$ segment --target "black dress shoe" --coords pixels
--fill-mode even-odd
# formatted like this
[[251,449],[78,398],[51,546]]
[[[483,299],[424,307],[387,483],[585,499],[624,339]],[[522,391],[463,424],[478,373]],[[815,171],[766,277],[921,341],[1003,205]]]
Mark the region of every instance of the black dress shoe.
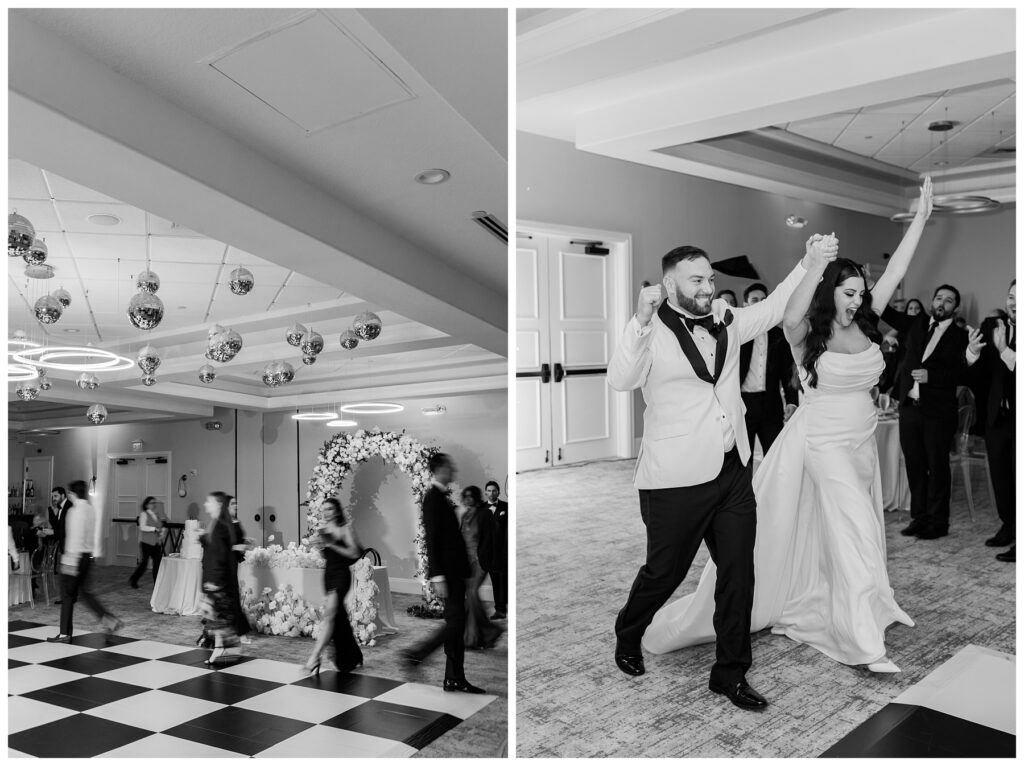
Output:
[[995,536],[986,540],[985,545],[989,547],[1004,547],[1013,544],[1015,540],[1015,533],[1010,531],[1004,527],[999,530]]
[[617,653],[615,656],[616,663],[620,670],[628,675],[635,676],[639,676],[645,674],[645,666],[642,654],[635,654]]
[[996,555],[996,559],[1004,562],[1015,563],[1016,559],[1015,552],[1015,545],[1007,551]]
[[937,539],[948,535],[948,528],[945,528],[933,526],[927,526],[916,534],[917,539],[928,540]]
[[918,520],[914,519],[905,529],[901,530],[901,534],[905,536],[914,536],[924,529],[924,524]]
[[46,641],[52,643],[61,643],[70,644],[72,637],[69,635],[59,635],[47,638]]
[[482,694],[486,693],[484,689],[475,686],[465,680],[458,681],[445,679],[443,683],[443,688],[445,692],[459,692],[475,694]]
[[714,683],[709,683],[709,689],[714,693],[726,695],[733,704],[741,708],[754,710],[764,708],[768,704],[766,700],[743,680],[727,686],[721,686]]

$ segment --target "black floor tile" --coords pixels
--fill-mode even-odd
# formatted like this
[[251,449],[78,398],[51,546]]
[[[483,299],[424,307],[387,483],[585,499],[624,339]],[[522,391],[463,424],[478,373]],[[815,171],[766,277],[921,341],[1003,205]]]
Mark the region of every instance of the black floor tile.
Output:
[[27,693],[21,696],[79,711],[83,711],[138,694],[151,691],[147,688],[103,679],[89,677],[64,683]]
[[97,649],[102,649],[106,647],[122,645],[137,642],[138,639],[100,632],[96,633],[85,633],[78,635],[74,635],[71,642],[73,645],[89,647]]
[[95,651],[45,662],[39,664],[88,675],[95,675],[144,662],[147,659],[112,652]]
[[191,666],[200,667],[206,669],[215,669],[221,667],[231,667],[251,661],[258,658],[249,656],[239,656],[228,663],[209,666],[205,664],[205,660],[209,658],[213,650],[201,649],[194,649],[182,652],[183,653],[160,658],[158,661]]
[[202,699],[213,702],[230,705],[266,692],[284,685],[280,683],[234,675],[213,672],[196,678],[163,687],[161,691],[169,692]]
[[[373,700],[371,700],[322,723],[324,725],[403,742],[420,748],[424,745],[412,745],[413,742],[420,742],[425,732],[436,731],[430,739],[435,738],[459,723],[460,719],[443,713]],[[441,721],[444,717],[452,721]]]
[[150,736],[153,732],[85,714],[79,714],[9,735],[8,747],[36,757],[55,757],[72,758],[93,757]]
[[311,727],[310,723],[238,708],[228,707],[164,731],[165,734],[252,756]]
[[8,648],[10,649],[40,643],[42,639],[36,639],[23,636],[9,635],[8,638]]
[[20,667],[31,664],[31,663],[24,662],[12,659],[9,658],[8,663],[9,661],[9,669]]
[[15,620],[13,621],[9,621],[8,626],[8,633],[12,632],[30,629],[32,628],[45,626],[44,624],[35,622],[20,620]]
[[336,671],[327,671],[317,675],[307,677],[293,683],[293,685],[302,686],[369,698],[377,697],[397,687],[402,686],[405,682],[351,673],[340,673]]
[[821,757],[856,758],[925,758],[948,757],[970,758],[985,757],[1015,757],[1015,736],[943,713],[919,706],[890,703],[825,752]]

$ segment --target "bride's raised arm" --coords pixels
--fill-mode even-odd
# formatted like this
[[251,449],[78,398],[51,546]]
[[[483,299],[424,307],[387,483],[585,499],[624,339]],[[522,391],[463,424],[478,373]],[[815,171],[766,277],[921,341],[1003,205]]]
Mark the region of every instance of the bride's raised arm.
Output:
[[923,232],[925,224],[932,212],[932,184],[930,176],[926,176],[920,190],[920,196],[915,216],[897,249],[892,256],[882,275],[871,290],[873,311],[880,315],[890,300],[897,286],[904,278]]
[[805,261],[807,271],[791,295],[785,309],[782,321],[782,325],[785,337],[791,346],[798,346],[803,342],[808,330],[807,313],[816,289],[829,262],[834,261],[838,255],[838,242],[834,234],[823,237],[816,233],[806,242],[806,252],[808,257]]

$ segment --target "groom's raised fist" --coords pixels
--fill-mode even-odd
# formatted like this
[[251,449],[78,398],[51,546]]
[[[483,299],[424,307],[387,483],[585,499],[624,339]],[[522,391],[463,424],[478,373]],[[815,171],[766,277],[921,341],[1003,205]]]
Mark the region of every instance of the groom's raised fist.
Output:
[[640,292],[637,307],[637,318],[641,325],[647,325],[651,320],[659,303],[662,301],[662,288],[660,284],[643,286]]

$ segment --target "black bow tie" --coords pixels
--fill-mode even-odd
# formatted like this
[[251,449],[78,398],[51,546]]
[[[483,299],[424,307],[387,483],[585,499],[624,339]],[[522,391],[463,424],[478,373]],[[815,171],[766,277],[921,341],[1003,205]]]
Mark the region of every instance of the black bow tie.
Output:
[[717,337],[723,326],[716,323],[713,315],[710,314],[705,316],[696,318],[681,316],[688,330],[693,333],[695,326],[701,326],[712,335]]

